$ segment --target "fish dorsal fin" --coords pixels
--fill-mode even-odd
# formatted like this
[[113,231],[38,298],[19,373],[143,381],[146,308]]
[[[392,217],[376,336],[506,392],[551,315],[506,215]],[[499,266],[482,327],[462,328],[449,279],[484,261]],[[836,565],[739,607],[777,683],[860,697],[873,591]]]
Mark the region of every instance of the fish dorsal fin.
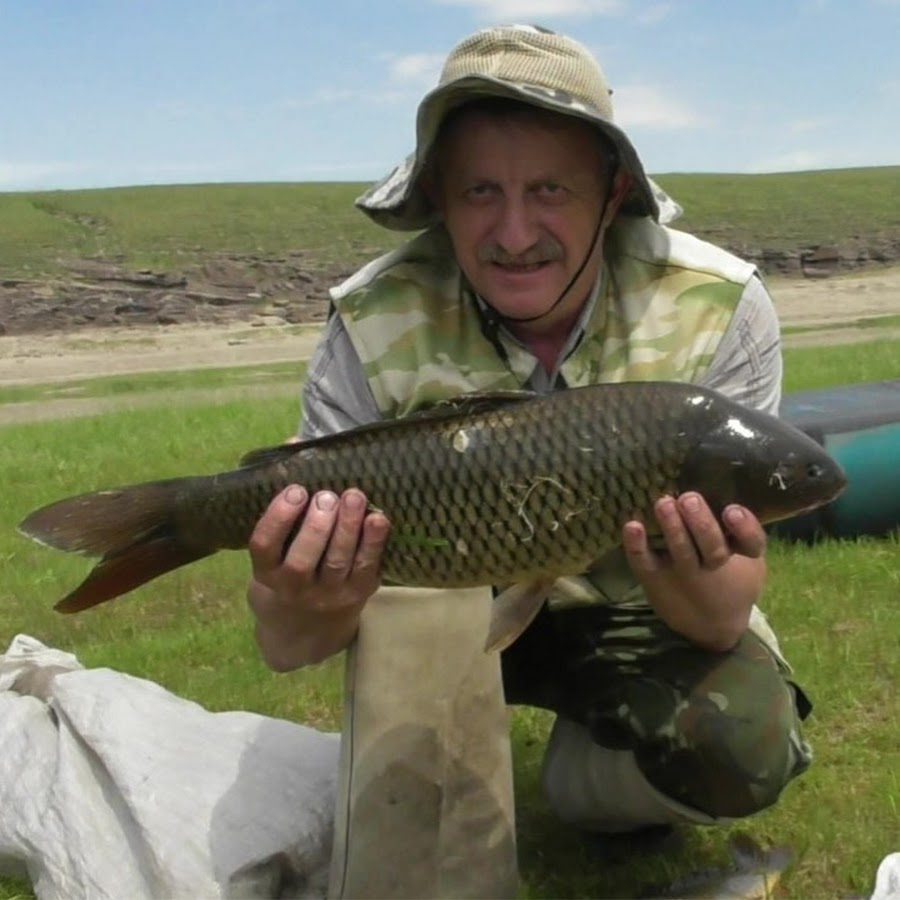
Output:
[[517,403],[533,399],[538,396],[537,392],[526,390],[500,390],[471,392],[436,402],[435,404],[419,409],[406,418],[444,419],[459,415],[470,415],[487,412]]
[[304,450],[314,447],[333,446],[354,439],[357,435],[374,431],[388,432],[395,428],[406,427],[410,421],[426,421],[431,422],[449,420],[486,412],[535,398],[537,393],[525,390],[517,391],[497,391],[473,392],[456,396],[419,409],[405,417],[374,422],[331,435],[251,450],[240,459],[240,467],[263,466],[283,461]]

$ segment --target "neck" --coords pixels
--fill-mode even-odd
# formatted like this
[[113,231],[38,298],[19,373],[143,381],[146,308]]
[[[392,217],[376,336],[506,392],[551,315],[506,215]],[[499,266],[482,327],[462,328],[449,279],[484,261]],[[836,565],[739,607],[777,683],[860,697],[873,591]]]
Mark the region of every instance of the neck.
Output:
[[552,373],[555,368],[560,355],[569,337],[579,318],[583,305],[558,322],[554,322],[549,328],[537,328],[526,325],[518,325],[513,322],[507,323],[507,328],[538,360],[548,373]]

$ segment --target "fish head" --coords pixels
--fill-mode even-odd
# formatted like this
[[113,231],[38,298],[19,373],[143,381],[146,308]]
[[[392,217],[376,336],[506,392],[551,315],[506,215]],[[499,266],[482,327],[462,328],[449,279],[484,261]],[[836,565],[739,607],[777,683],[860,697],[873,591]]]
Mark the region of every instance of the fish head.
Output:
[[785,420],[729,402],[707,419],[707,426],[691,445],[679,482],[679,490],[697,490],[718,516],[727,504],[736,503],[746,507],[764,524],[790,517],[819,507],[833,500],[846,487],[846,475],[836,460],[815,440]]

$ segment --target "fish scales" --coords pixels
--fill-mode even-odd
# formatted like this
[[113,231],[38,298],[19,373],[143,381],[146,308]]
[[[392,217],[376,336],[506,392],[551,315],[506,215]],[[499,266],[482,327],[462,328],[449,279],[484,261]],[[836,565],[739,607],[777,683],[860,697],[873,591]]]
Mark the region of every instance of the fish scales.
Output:
[[291,482],[304,485],[311,494],[326,488],[339,493],[355,485],[390,519],[391,529],[382,572],[391,581],[412,586],[454,587],[504,583],[536,583],[583,571],[621,540],[621,526],[632,517],[642,519],[653,531],[653,503],[661,496],[694,489],[704,495],[717,516],[728,503],[742,503],[766,523],[823,504],[838,494],[846,482],[839,466],[816,443],[788,423],[744,407],[714,391],[690,384],[645,382],[575,388],[542,396],[524,393],[466,395],[427,412],[307,442],[253,451],[237,471],[134,485],[62,500],[31,513],[19,526],[23,533],[50,546],[102,557],[85,581],[57,606],[73,612],[114,597],[170,570],[225,548],[245,548],[258,519],[276,494]]
[[[628,402],[621,392],[609,393],[612,401],[599,406],[595,397],[568,392],[576,402],[559,402],[563,394],[496,410],[462,415],[450,421],[409,420],[407,427],[384,432],[366,431],[342,446],[309,447],[274,465],[242,516],[235,518],[229,545],[242,545],[273,494],[293,481],[311,490],[361,488],[374,508],[383,510],[393,525],[384,560],[384,575],[403,584],[465,586],[583,568],[616,543],[622,523],[636,515],[646,517],[656,497],[675,490],[680,463],[688,448],[691,433],[685,421],[701,426],[700,415],[672,404],[668,393],[647,385]],[[208,514],[185,492],[185,531],[207,530]],[[221,499],[223,522],[234,486],[228,485]]]

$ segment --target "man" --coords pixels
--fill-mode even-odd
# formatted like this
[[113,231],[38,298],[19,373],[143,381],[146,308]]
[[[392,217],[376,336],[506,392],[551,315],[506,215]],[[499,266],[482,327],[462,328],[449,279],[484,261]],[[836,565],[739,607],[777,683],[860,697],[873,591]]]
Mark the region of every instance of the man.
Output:
[[[614,124],[608,85],[589,53],[577,42],[534,26],[507,26],[478,31],[451,51],[438,86],[419,105],[416,152],[357,202],[381,226],[423,232],[406,245],[368,265],[333,292],[333,309],[305,384],[302,437],[317,436],[408,413],[431,403],[473,390],[555,390],[595,382],[659,379],[705,383],[751,406],[777,412],[781,372],[778,328],[770,299],[753,267],[722,250],[659,224],[659,198],[626,134]],[[808,709],[756,604],[766,576],[764,530],[748,509],[729,507],[718,522],[701,496],[691,493],[659,500],[655,512],[665,546],[650,544],[645,526],[636,520],[623,525],[622,546],[582,577],[560,585],[536,620],[502,657],[507,702],[543,706],[558,713],[545,758],[543,780],[549,803],[564,820],[601,832],[625,832],[683,821],[711,823],[751,814],[773,803],[787,781],[805,769],[811,759],[798,722]],[[250,600],[263,656],[278,671],[313,663],[342,650],[354,639],[362,609],[379,584],[379,562],[391,525],[358,490],[309,496],[295,484],[274,500],[253,534]],[[300,530],[283,550],[300,516]]]

